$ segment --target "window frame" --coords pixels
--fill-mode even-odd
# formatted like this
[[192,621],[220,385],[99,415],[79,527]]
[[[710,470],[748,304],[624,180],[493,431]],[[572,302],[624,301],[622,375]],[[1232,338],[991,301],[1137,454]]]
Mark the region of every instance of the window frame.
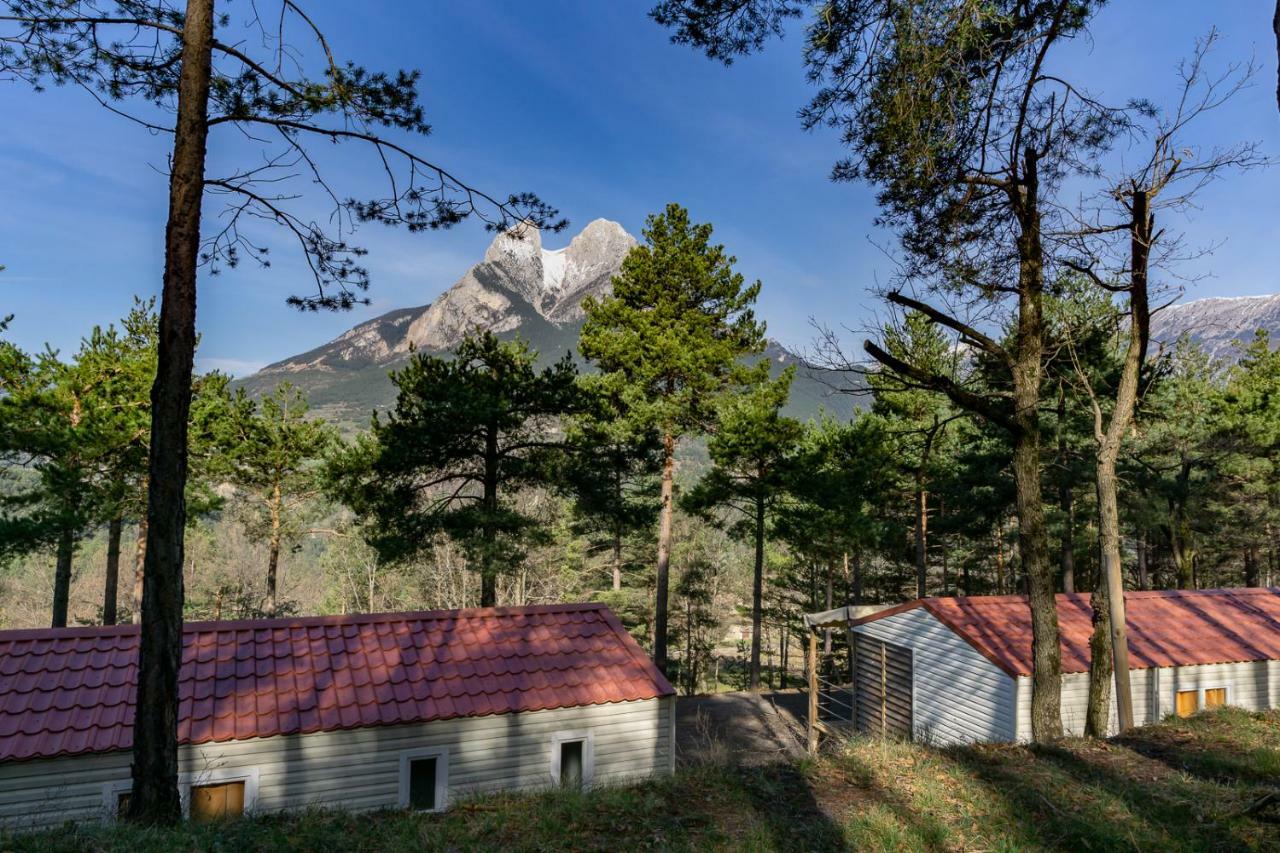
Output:
[[1212,683],[1199,687],[1199,711],[1204,711],[1209,709],[1206,703],[1206,695],[1208,690],[1222,690],[1224,693],[1224,700],[1222,705],[1217,707],[1229,707],[1232,703],[1232,690],[1230,684],[1221,683]]
[[553,731],[550,748],[549,774],[553,785],[558,787],[561,783],[561,764],[562,746],[566,743],[581,742],[583,746],[582,751],[582,789],[586,790],[592,785],[594,778],[594,731],[589,729]]
[[410,765],[412,761],[430,758],[436,759],[435,798],[434,808],[429,809],[412,809],[417,812],[430,813],[444,812],[449,807],[450,801],[448,782],[449,772],[449,747],[423,747],[401,751],[398,760],[398,807],[402,809],[411,809],[411,778]]
[[[1173,692],[1173,713],[1177,718],[1185,719],[1203,710],[1202,694],[1199,687],[1181,688],[1175,686]],[[1194,694],[1196,698],[1196,706],[1190,713],[1184,717],[1178,710],[1178,697],[1183,694]]]
[[122,794],[132,792],[132,778],[127,779],[110,781],[103,783],[102,790],[102,808],[107,817],[113,820],[118,820],[121,816],[119,810],[118,798]]
[[242,815],[249,816],[256,810],[259,788],[259,771],[257,767],[245,768],[212,768],[197,772],[179,775],[179,789],[184,819],[189,819],[192,788],[238,782],[244,782],[244,801]]

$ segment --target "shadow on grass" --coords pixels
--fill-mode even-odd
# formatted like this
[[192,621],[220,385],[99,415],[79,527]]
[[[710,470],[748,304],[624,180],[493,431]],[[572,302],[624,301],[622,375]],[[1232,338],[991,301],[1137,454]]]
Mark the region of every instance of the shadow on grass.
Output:
[[1271,715],[1255,715],[1234,708],[1198,715],[1193,721],[1194,731],[1181,721],[1171,721],[1156,732],[1139,730],[1117,738],[1113,742],[1167,766],[1174,771],[1193,775],[1212,782],[1231,784],[1245,782],[1280,788],[1280,727],[1280,720]]
[[1006,799],[1023,816],[1024,828],[1048,846],[1064,849],[1223,850],[1280,849],[1280,837],[1268,826],[1245,817],[1242,812],[1249,800],[1248,791],[1174,773],[1117,745],[1081,742],[1071,746],[1045,746],[997,752],[985,757],[976,750],[957,750],[952,756],[988,787],[989,794]]

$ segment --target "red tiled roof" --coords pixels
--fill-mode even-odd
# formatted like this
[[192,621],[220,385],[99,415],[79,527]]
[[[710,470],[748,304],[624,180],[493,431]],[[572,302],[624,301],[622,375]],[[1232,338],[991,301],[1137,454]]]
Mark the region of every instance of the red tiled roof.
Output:
[[[1240,588],[1192,591],[1133,591],[1125,594],[1131,669],[1280,659],[1280,589]],[[977,596],[920,599],[853,621],[853,625],[864,624],[922,606],[996,664],[1014,677],[1032,674],[1032,640],[1029,603],[1025,596]],[[1089,670],[1089,640],[1092,630],[1090,598],[1087,594],[1059,594],[1056,598],[1061,631],[1062,672],[1085,672]]]
[[[180,680],[179,740],[189,744],[645,699],[672,694],[674,690],[608,609],[596,603],[505,608],[186,624]],[[137,626],[0,631],[0,761],[131,748],[138,638]]]

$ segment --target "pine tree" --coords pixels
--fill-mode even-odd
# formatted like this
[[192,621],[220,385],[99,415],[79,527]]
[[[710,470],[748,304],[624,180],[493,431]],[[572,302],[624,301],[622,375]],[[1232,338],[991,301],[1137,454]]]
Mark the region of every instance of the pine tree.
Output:
[[665,671],[667,659],[668,602],[676,444],[683,436],[704,431],[712,420],[716,398],[742,378],[741,358],[762,350],[764,329],[750,310],[760,290],[760,282],[747,286],[723,246],[711,244],[712,225],[691,223],[687,209],[670,203],[662,213],[649,216],[643,234],[646,241],[627,254],[610,296],[583,301],[587,316],[579,344],[583,355],[618,382],[626,417],[660,432],[662,446],[661,496],[656,574],[654,662]]
[[707,445],[713,466],[681,503],[692,511],[710,515],[715,509],[726,508],[737,514],[739,519],[730,525],[731,532],[752,542],[754,553],[751,614],[752,630],[748,687],[754,691],[759,691],[766,535],[775,509],[785,497],[790,465],[804,430],[799,421],[782,415],[796,370],[793,366],[772,381],[767,378],[768,362],[758,364],[754,384],[742,393],[724,396],[718,407],[715,429]]
[[526,546],[539,533],[533,519],[518,510],[513,499],[519,487],[552,485],[554,460],[547,457],[563,453],[564,441],[553,434],[563,417],[573,414],[580,404],[576,369],[568,357],[540,371],[535,368],[536,355],[522,342],[503,342],[489,331],[464,337],[452,358],[419,354],[391,377],[399,391],[394,409],[384,418],[375,415],[370,437],[339,456],[330,471],[331,490],[368,521],[368,538],[385,560],[403,560],[428,550],[442,533],[460,544],[481,580],[480,606],[496,606],[498,576],[519,566]]
[[267,539],[268,557],[263,613],[268,619],[278,614],[278,568],[281,549],[299,536],[298,515],[321,490],[320,464],[337,442],[336,430],[324,422],[308,418],[308,404],[303,392],[285,381],[258,402],[240,389],[223,414],[211,423],[212,438],[217,450],[212,469],[237,488],[249,506],[245,527]]
[[583,393],[583,412],[570,420],[567,430],[568,452],[565,456],[562,485],[573,498],[576,520],[574,532],[588,536],[595,548],[608,548],[613,593],[621,593],[625,562],[623,553],[625,541],[640,531],[651,530],[658,511],[658,473],[661,468],[661,440],[655,428],[625,417],[618,375],[591,374],[579,378]]

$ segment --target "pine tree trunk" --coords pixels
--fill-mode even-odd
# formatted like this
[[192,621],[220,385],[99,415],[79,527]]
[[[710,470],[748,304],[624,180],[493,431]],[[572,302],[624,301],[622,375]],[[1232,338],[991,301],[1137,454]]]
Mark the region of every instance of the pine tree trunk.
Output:
[[[862,605],[863,593],[863,585],[861,556],[859,552],[855,552],[853,556],[852,565],[852,587],[851,604],[856,607]],[[848,552],[844,552],[844,558],[847,572],[849,568],[850,556]]]
[[1037,153],[1029,146],[1025,152],[1023,183],[1020,189],[1018,250],[1019,264],[1019,306],[1012,373],[1014,410],[1013,461],[1019,529],[1019,551],[1027,582],[1033,634],[1033,663],[1031,720],[1032,738],[1039,743],[1061,738],[1061,666],[1060,637],[1055,592],[1055,574],[1049,565],[1047,535],[1041,491],[1040,468],[1041,441],[1038,409],[1040,401],[1045,330],[1043,316],[1044,275],[1038,200]]
[[195,342],[196,288],[206,150],[214,16],[214,0],[188,0],[183,27],[183,43],[174,147],[170,165],[170,193],[165,245],[165,265],[159,326],[158,369],[151,396],[152,425],[149,460],[147,549],[145,557],[129,818],[152,823],[176,823],[183,816],[178,787],[178,680],[183,638],[183,581],[187,439]]
[[147,523],[144,517],[139,523],[136,537],[134,571],[134,580],[131,601],[131,623],[136,624],[141,624],[142,608],[143,581],[145,566],[145,560],[147,537]]
[[655,665],[665,674],[667,670],[667,643],[669,572],[671,548],[674,481],[674,454],[675,444],[674,435],[669,432],[663,432],[663,462],[661,478],[661,495],[656,578],[653,656]]
[[1057,411],[1059,486],[1059,504],[1063,517],[1063,529],[1061,541],[1060,562],[1064,593],[1075,593],[1074,528],[1075,516],[1074,495],[1070,480],[1068,468],[1069,458],[1067,442],[1065,394],[1064,384],[1060,381]]
[[486,436],[485,469],[482,500],[485,512],[481,530],[483,551],[480,568],[481,580],[480,607],[495,607],[497,603],[497,567],[495,559],[496,539],[495,519],[498,508],[498,435],[497,428],[491,425]]
[[755,548],[752,599],[752,633],[749,689],[758,693],[760,687],[760,667],[762,620],[764,551],[765,533],[765,501],[763,495],[757,494],[755,498]]
[[123,519],[117,515],[111,519],[108,525],[108,534],[103,602],[103,625],[116,625],[120,555]]
[[277,584],[279,555],[281,547],[281,508],[282,500],[280,483],[276,482],[273,489],[271,507],[271,531],[269,543],[269,557],[267,577],[267,590],[265,612],[266,618],[275,618],[278,607]]
[[1260,586],[1260,562],[1256,545],[1250,545],[1247,549],[1245,555],[1245,587],[1256,587]]
[[927,596],[927,570],[928,566],[927,549],[927,508],[928,494],[924,487],[923,480],[923,472],[917,472],[915,503],[916,507],[915,530],[915,550],[917,598],[923,598]]
[[1092,631],[1089,643],[1091,655],[1085,723],[1085,733],[1087,737],[1106,738],[1109,733],[1111,689],[1113,670],[1111,646],[1111,621],[1108,588],[1104,578],[1099,578],[1090,596],[1092,615]]
[[70,588],[75,544],[75,533],[69,528],[64,528],[59,535],[56,552],[54,585],[52,609],[52,627],[57,628],[67,627]]
[[612,589],[615,592],[619,592],[622,587],[622,537],[620,533],[615,533],[613,541]]
[[1146,531],[1141,529],[1136,532],[1135,541],[1139,589],[1147,590],[1152,588],[1152,581],[1150,575],[1150,556]]
[[[833,569],[832,565],[828,562],[826,566],[825,601],[825,610],[829,611],[834,608]],[[823,654],[829,656],[832,652],[833,630],[830,628],[824,628],[823,647]]]
[[[1147,280],[1148,260],[1154,229],[1146,192],[1139,190],[1132,195],[1129,339],[1110,421],[1104,427],[1101,408],[1095,404],[1095,433],[1098,445],[1096,471],[1099,523],[1100,567],[1099,590],[1105,589],[1106,618],[1098,610],[1103,604],[1095,593],[1094,635],[1091,640],[1092,660],[1091,669],[1099,669],[1109,653],[1115,684],[1118,724],[1121,734],[1133,727],[1134,718],[1128,650],[1116,475],[1116,465],[1125,434],[1129,431],[1136,405],[1141,368],[1145,358],[1149,334],[1149,314]],[[1101,675],[1095,678],[1091,674],[1088,722],[1095,736],[1105,736],[1109,706]]]

